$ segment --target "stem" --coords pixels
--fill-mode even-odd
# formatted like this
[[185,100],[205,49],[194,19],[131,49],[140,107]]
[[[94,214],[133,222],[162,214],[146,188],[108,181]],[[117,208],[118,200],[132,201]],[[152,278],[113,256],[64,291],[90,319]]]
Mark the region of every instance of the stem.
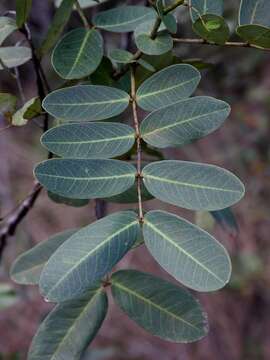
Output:
[[172,11],[179,6],[184,4],[184,0],[177,0],[177,1],[164,9],[163,14],[165,15]]
[[203,39],[189,38],[173,38],[173,41],[176,43],[192,44],[199,45],[205,45],[220,46],[233,47],[254,48],[265,51],[270,51],[270,48],[264,48],[254,45],[250,44],[246,42],[229,42],[229,41],[222,45],[221,45],[214,43],[211,42],[211,43]]
[[87,18],[86,17],[83,11],[83,9],[82,9],[78,0],[76,0],[75,3],[76,9],[83,23],[85,28],[89,31],[90,25]]
[[143,222],[143,217],[142,196],[141,190],[142,184],[142,173],[141,175],[142,165],[141,167],[142,159],[141,138],[139,122],[137,110],[136,95],[136,88],[135,73],[136,65],[132,65],[131,68],[131,96],[132,106],[134,125],[136,135],[137,151],[137,188],[138,200],[139,218],[140,222]]

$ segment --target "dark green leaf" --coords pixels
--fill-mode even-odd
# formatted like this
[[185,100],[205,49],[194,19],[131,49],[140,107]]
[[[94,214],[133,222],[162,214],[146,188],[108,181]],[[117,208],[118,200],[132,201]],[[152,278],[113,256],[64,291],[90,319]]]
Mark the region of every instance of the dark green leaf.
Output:
[[242,25],[237,28],[237,34],[243,39],[249,43],[260,47],[266,48],[270,48],[270,28],[259,25]]
[[124,312],[139,325],[152,334],[166,340],[177,342],[193,342],[205,336],[208,330],[207,325],[207,319],[198,302],[192,295],[185,290],[175,285],[164,280],[145,273],[131,270],[120,271],[112,275],[112,291],[114,299]]
[[53,159],[40,163],[35,169],[35,175],[40,183],[48,190],[59,195],[69,198],[81,199],[100,198],[113,196],[122,193],[134,184],[136,170],[134,166],[125,162],[117,160],[100,159]]
[[223,18],[219,16],[211,14],[206,14],[197,19],[193,26],[193,30],[201,37],[205,40],[219,45],[223,45],[228,40],[230,36],[230,32],[229,28],[227,24]]
[[103,39],[99,32],[93,29],[89,30],[82,28],[73,30],[64,36],[57,45],[52,56],[52,63],[55,70],[63,79],[79,79],[88,76],[96,70],[102,60],[103,54]]
[[144,54],[153,55],[159,55],[163,54],[167,52],[173,48],[173,42],[172,38],[168,32],[163,30],[159,32],[155,38],[151,39],[151,32],[154,26],[155,20],[151,20],[146,22],[141,23],[136,29],[134,33],[135,42],[137,46]]
[[57,90],[48,95],[43,102],[44,109],[53,116],[68,121],[86,121],[103,120],[118,115],[124,111],[129,104],[129,95],[123,91],[112,87],[89,85],[80,85],[76,86]]
[[42,144],[50,151],[60,156],[68,158],[91,158],[95,159],[102,158],[110,158],[119,156],[129,151],[132,147],[135,141],[135,134],[134,129],[127,125],[118,123],[107,123],[102,122],[98,123],[67,124],[53,128],[44,134],[41,139]]
[[100,12],[95,16],[93,21],[96,27],[101,28],[108,31],[117,32],[130,32],[135,30],[138,25],[142,23],[151,19],[155,18],[155,12],[151,8],[142,6],[121,6],[106,11]]
[[141,133],[144,140],[149,144],[156,147],[163,148],[173,146],[180,146],[205,136],[219,128],[228,116],[230,112],[230,106],[225,102],[209,97],[204,96],[200,97],[195,97],[181,101],[175,104],[163,108],[149,114],[144,120],[141,125]]
[[20,284],[31,285],[38,284],[42,270],[44,266],[47,262],[51,256],[57,249],[61,245],[71,236],[77,231],[75,230],[68,230],[53,236],[46,241],[40,243],[24,253],[19,256],[14,263],[11,269],[10,274],[13,281]]
[[56,306],[43,322],[33,340],[29,351],[28,360],[75,360],[79,359],[84,351],[94,338],[100,327],[106,315],[108,307],[108,303],[107,296],[103,289],[93,289],[84,294],[82,297],[72,301],[65,302]]
[[189,97],[194,92],[198,85],[201,77],[198,70],[190,65],[184,64],[177,64],[169,66],[153,75],[144,82],[138,89],[136,96],[138,105],[145,110],[152,111],[177,102],[182,99]]
[[223,287],[229,281],[231,273],[231,264],[230,259],[224,247],[215,240],[210,234],[180,217],[163,211],[150,211],[145,216],[143,227],[143,232],[145,243],[150,252],[160,265],[170,274],[183,284],[197,291],[214,291]]
[[48,31],[46,35],[45,39],[42,44],[40,49],[38,51],[39,56],[41,57],[51,50],[57,42],[70,18],[75,0],[63,0],[61,3],[60,7],[57,9]]
[[32,5],[32,0],[16,0],[16,21],[17,25],[19,28],[21,27],[26,23],[30,13]]
[[97,280],[101,280],[126,253],[136,241],[140,227],[137,214],[132,211],[122,211],[108,216],[82,229],[77,232],[57,250],[46,265],[41,275],[40,286],[42,294],[50,301],[64,301],[78,296],[95,284]]
[[244,186],[240,180],[233,174],[226,170],[213,165],[203,164],[174,160],[166,160],[152,163],[146,166],[142,172],[145,186],[150,193],[158,199],[174,205],[193,210],[219,210],[231,206],[240,200],[244,195]]

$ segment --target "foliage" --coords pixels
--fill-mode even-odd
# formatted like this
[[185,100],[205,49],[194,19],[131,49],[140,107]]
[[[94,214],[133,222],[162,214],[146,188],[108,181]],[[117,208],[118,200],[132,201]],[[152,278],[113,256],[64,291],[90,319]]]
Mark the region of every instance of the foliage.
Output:
[[[36,53],[30,41],[30,47],[20,46],[3,47],[2,43],[17,27],[27,35],[27,22],[31,9],[31,1],[17,1],[17,21],[7,17],[0,18],[0,69],[18,67],[32,58],[34,64],[54,47],[51,57],[53,70],[63,79],[70,81],[47,95],[31,99],[15,112],[15,101],[11,94],[0,93],[0,110],[12,125],[21,126],[41,114],[40,101],[46,114],[58,119],[60,124],[44,132],[40,142],[49,152],[49,159],[37,165],[34,171],[37,180],[55,200],[71,205],[88,203],[89,198],[122,203],[137,203],[137,209],[113,213],[82,228],[58,234],[19,257],[11,268],[12,279],[21,284],[39,284],[41,293],[47,301],[57,302],[56,306],[41,325],[29,351],[29,360],[48,359],[78,359],[95,336],[107,313],[107,289],[111,287],[113,297],[122,310],[133,320],[152,334],[173,342],[195,342],[208,332],[207,318],[201,306],[191,293],[179,286],[140,271],[128,270],[114,271],[114,267],[131,249],[144,243],[157,262],[172,276],[190,289],[206,292],[214,291],[226,285],[231,276],[231,261],[225,248],[208,232],[180,217],[164,211],[154,210],[144,213],[143,202],[155,198],[169,204],[196,211],[209,211],[222,225],[238,229],[230,208],[244,196],[244,185],[234,174],[217,166],[176,160],[164,160],[160,149],[182,146],[208,135],[220,127],[230,114],[230,107],[226,102],[207,96],[192,96],[200,82],[200,73],[194,65],[180,63],[171,53],[178,24],[172,12],[180,6],[188,4],[193,30],[206,42],[217,45],[226,45],[231,33],[223,16],[223,1],[190,0],[187,4],[182,0],[166,1],[157,0],[152,7],[136,6],[120,6],[97,12],[90,25],[82,9],[98,5],[100,1],[56,0],[56,11],[47,35]],[[238,33],[246,42],[243,46],[270,47],[269,1],[241,0]],[[103,31],[118,33],[132,32],[137,51],[133,53],[124,49],[111,49],[107,58],[103,38]],[[74,9],[78,12],[84,26],[72,30],[60,37]],[[121,123],[120,115],[129,111],[133,118],[133,126]],[[154,161],[144,162],[144,155],[153,155]]]

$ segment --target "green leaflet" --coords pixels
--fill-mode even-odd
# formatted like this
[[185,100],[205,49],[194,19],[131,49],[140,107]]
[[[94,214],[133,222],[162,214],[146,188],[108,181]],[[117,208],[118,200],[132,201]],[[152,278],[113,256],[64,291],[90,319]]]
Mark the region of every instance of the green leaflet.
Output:
[[22,27],[27,20],[29,16],[31,10],[32,4],[32,0],[16,0],[16,21],[17,25],[19,28]]
[[153,112],[144,119],[141,125],[141,133],[144,140],[149,144],[156,147],[163,148],[174,146],[180,146],[203,137],[209,134],[219,128],[228,116],[230,112],[230,106],[225,102],[209,97],[203,96],[201,97],[195,97],[181,101]]
[[157,261],[162,267],[179,281],[191,288],[198,291],[214,291],[223,287],[229,281],[231,273],[231,266],[230,259],[224,247],[215,240],[210,234],[180,217],[163,211],[150,211],[145,215],[145,219],[143,227],[143,232],[145,243],[150,252]]
[[22,284],[29,285],[33,285],[38,284],[42,270],[44,266],[55,251],[61,245],[72,235],[77,231],[75,230],[68,230],[57,234],[53,236],[46,241],[40,243],[35,246],[29,250],[19,256],[13,264],[10,273],[11,278],[17,283]]
[[166,30],[160,31],[153,40],[150,35],[154,25],[155,20],[151,20],[146,22],[141,23],[135,30],[134,35],[135,42],[137,47],[145,54],[150,55],[160,55],[165,53],[169,51],[173,48],[173,41],[171,36]]
[[110,123],[100,122],[98,123],[66,124],[51,129],[44,134],[41,139],[42,144],[50,151],[60,156],[68,158],[110,158],[122,155],[129,151],[132,147],[135,141],[135,134],[134,129],[127,125],[119,123]]
[[219,167],[212,165],[195,163],[184,161],[170,160],[151,163],[144,168],[142,173],[145,185],[148,191],[159,200],[188,209],[195,210],[219,210],[231,206],[240,200],[244,195],[244,186],[240,180],[234,175],[228,171]]
[[100,12],[95,16],[93,21],[96,27],[109,31],[114,32],[130,32],[135,30],[138,25],[147,21],[155,18],[155,12],[151,8],[142,6],[121,6],[112,9]]
[[260,25],[267,27],[270,27],[270,2],[267,0],[241,0],[241,2],[239,12],[239,25],[245,25],[249,24]]
[[120,114],[129,106],[129,95],[125,92],[116,88],[96,85],[79,85],[74,87],[65,88],[52,92],[44,99],[43,104],[44,109],[53,116],[68,121],[86,121],[103,120]]
[[[30,60],[32,56],[30,48],[22,46],[14,46],[12,47],[0,47],[0,59],[2,63],[3,63],[5,67],[10,68],[17,67],[22,65]],[[0,62],[0,70],[3,70],[3,66]]]
[[52,57],[52,63],[54,68],[58,75],[65,79],[79,79],[88,76],[96,70],[102,60],[103,54],[103,39],[99,32],[93,29],[87,30],[83,28],[78,28],[66,34],[59,42],[55,48]]
[[60,7],[57,9],[51,24],[44,40],[39,50],[38,51],[38,55],[41,57],[50,51],[54,46],[57,42],[66,25],[70,18],[75,0],[63,0],[61,3]]
[[134,61],[133,58],[133,54],[130,52],[125,50],[119,49],[112,49],[109,54],[109,58],[113,61],[117,63],[122,63],[124,64],[129,63]]
[[190,9],[190,13],[192,21],[194,22],[201,16],[207,14],[212,14],[220,16],[223,14],[224,1],[222,0],[189,0],[189,3],[191,7]]
[[183,64],[178,64],[169,66],[153,75],[144,82],[138,89],[136,95],[138,104],[143,110],[152,111],[166,106],[188,97],[194,92],[198,85],[201,78],[199,71],[191,65]]
[[249,43],[263,48],[270,48],[270,28],[268,27],[263,26],[259,25],[242,25],[237,28],[237,34],[243,39]]
[[39,182],[48,190],[59,195],[69,198],[81,199],[100,198],[113,196],[125,191],[133,185],[135,181],[135,176],[136,170],[134,166],[125,162],[117,160],[100,159],[53,159],[40,163],[35,169],[35,175]]
[[0,17],[0,44],[1,46],[5,39],[17,29],[16,22],[14,19],[7,17]]
[[205,40],[217,44],[222,45],[226,43],[230,36],[230,31],[228,26],[224,19],[220,16],[212,14],[206,14],[199,17],[193,25],[193,30],[200,36]]
[[41,275],[40,286],[42,294],[50,301],[63,301],[77,297],[96,283],[96,281],[101,280],[126,253],[132,246],[138,238],[138,232],[140,228],[136,212],[131,211],[122,211],[108,216],[94,223],[83,228],[77,232],[57,250],[47,263]]
[[208,330],[207,325],[207,320],[198,301],[194,299],[192,295],[182,288],[166,281],[148,274],[132,270],[124,270],[113,274],[112,279],[112,291],[114,299],[124,312],[139,325],[152,334],[166,340],[185,343],[195,341],[205,336]]
[[84,351],[92,340],[93,340],[105,317],[108,309],[108,302],[106,293],[100,287],[89,291],[79,298],[75,300],[62,303],[56,306],[49,315],[45,318],[33,340],[28,355],[28,360],[70,360],[79,359]]

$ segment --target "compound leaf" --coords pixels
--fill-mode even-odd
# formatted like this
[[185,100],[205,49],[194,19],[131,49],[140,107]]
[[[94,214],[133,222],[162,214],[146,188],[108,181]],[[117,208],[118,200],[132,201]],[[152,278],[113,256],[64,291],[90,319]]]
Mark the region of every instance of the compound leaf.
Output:
[[65,79],[79,79],[88,76],[96,70],[102,60],[103,54],[103,39],[99,32],[94,29],[89,30],[82,28],[73,30],[64,36],[59,42],[55,48],[52,57],[52,63],[54,68],[58,75]]
[[112,290],[113,296],[116,302],[125,313],[139,325],[152,334],[166,340],[177,342],[192,342],[202,338],[206,335],[208,330],[206,317],[202,310],[200,305],[196,299],[186,290],[164,280],[153,276],[149,274],[131,270],[124,270],[113,274],[112,279]]
[[64,301],[78,296],[88,289],[109,272],[112,268],[126,253],[136,241],[140,227],[137,214],[132,211],[122,211],[108,216],[96,222],[81,229],[72,236],[55,252],[46,265],[41,275],[40,286],[42,294],[50,301]]
[[136,96],[138,104],[143,110],[152,111],[161,108],[179,101],[180,100],[189,97],[194,92],[198,85],[201,78],[199,71],[191,65],[183,64],[178,64],[169,66],[153,75],[144,82],[138,89]]
[[11,277],[15,282],[19,284],[32,285],[38,284],[42,270],[45,265],[51,256],[57,249],[61,245],[72,235],[77,231],[75,230],[68,230],[53,236],[46,241],[40,243],[35,246],[29,250],[22,254],[17,258],[12,266],[10,273]]
[[128,163],[119,160],[97,159],[52,159],[40,163],[35,169],[35,175],[39,182],[48,190],[59,195],[69,198],[81,199],[100,198],[113,196],[123,192],[129,188],[134,184],[136,171],[135,167]]
[[114,32],[130,32],[135,30],[138,25],[144,22],[155,18],[155,12],[151,8],[142,6],[121,6],[112,9],[100,12],[95,16],[93,21],[96,27],[109,31]]
[[230,106],[225,102],[209,97],[203,96],[201,97],[195,97],[181,101],[175,104],[163,108],[153,112],[144,119],[141,125],[141,134],[144,140],[149,144],[156,147],[163,148],[171,146],[180,146],[205,136],[216,130],[217,128],[221,126],[230,113]]
[[180,217],[163,211],[150,211],[145,216],[143,227],[143,232],[145,243],[150,252],[160,265],[170,274],[183,284],[197,291],[214,291],[223,287],[229,281],[231,273],[231,264],[230,259],[225,248],[214,239],[210,234]]
[[70,360],[79,359],[89,344],[94,338],[102,323],[106,315],[108,307],[108,303],[107,296],[103,289],[97,288],[89,291],[79,298],[75,300],[62,303],[57,305],[45,319],[39,328],[37,333],[34,338],[31,345],[28,356],[28,360]]
[[44,109],[53,116],[68,121],[86,121],[103,120],[120,114],[126,109],[129,103],[129,95],[125,92],[116,88],[96,85],[79,85],[74,87],[65,88],[52,92],[44,99],[43,104]]
[[244,194],[244,186],[240,180],[232,173],[219,167],[212,165],[195,163],[184,161],[170,160],[151,163],[142,170],[145,186],[150,193],[158,199],[174,205],[193,210],[219,210],[231,206],[240,200]]
[[41,141],[44,146],[53,153],[66,158],[92,158],[96,159],[101,158],[109,158],[119,156],[125,153],[131,149],[135,141],[135,134],[134,129],[127,125],[119,123],[109,123],[101,122],[98,123],[65,124],[51,129],[42,136]]

